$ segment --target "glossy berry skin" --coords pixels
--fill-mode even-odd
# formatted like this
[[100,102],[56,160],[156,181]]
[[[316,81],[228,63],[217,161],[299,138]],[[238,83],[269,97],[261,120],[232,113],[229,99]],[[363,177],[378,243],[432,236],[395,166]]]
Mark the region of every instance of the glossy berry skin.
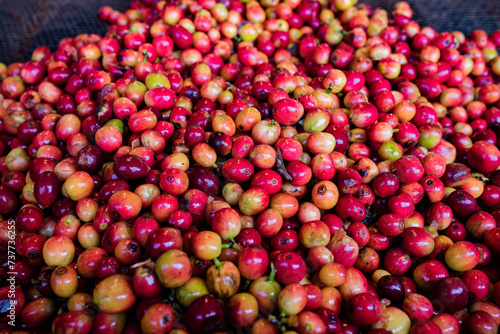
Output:
[[278,301],[278,307],[280,311],[286,314],[290,315],[294,315],[300,313],[304,309],[307,304],[307,289],[303,286],[297,283],[292,283],[284,287],[279,296]]
[[177,169],[167,169],[161,173],[159,181],[160,186],[162,190],[172,195],[180,195],[184,193],[188,189],[189,185],[189,180],[188,176],[184,171]]
[[294,100],[290,99],[284,99],[279,101],[274,105],[273,110],[273,116],[276,121],[283,125],[294,125],[297,121],[301,119],[304,113],[304,109],[302,105],[298,102]]
[[380,297],[389,299],[392,302],[398,304],[402,302],[405,296],[405,292],[404,285],[399,281],[397,277],[389,275],[381,277],[377,283],[377,291]]
[[77,158],[77,165],[79,169],[85,171],[89,173],[96,173],[101,167],[104,161],[102,150],[97,147],[98,146],[89,145],[78,151]]
[[214,214],[211,220],[212,227],[213,231],[219,234],[223,240],[230,240],[235,238],[239,233],[241,229],[241,220],[237,211],[231,208],[222,208]]
[[441,178],[445,186],[450,187],[458,187],[466,182],[470,175],[470,169],[463,164],[457,163],[447,164],[444,174]]
[[337,263],[341,264],[346,267],[351,267],[355,263],[359,253],[359,247],[356,243],[351,237],[347,236],[344,230],[340,230],[334,234],[329,244],[328,243],[328,248],[337,259]]
[[49,171],[45,171],[40,174],[39,179],[35,183],[34,188],[34,192],[35,198],[39,204],[45,207],[49,207],[53,205],[57,199],[60,193],[60,184],[59,180],[57,176],[54,172]]
[[0,214],[9,214],[13,212],[16,208],[18,202],[16,194],[8,187],[4,185],[0,185]]
[[136,217],[140,212],[142,208],[142,203],[138,195],[134,193],[127,190],[119,190],[111,196],[108,202],[108,209],[112,217],[118,220],[128,220]]
[[163,303],[159,303],[153,305],[148,308],[141,321],[141,328],[143,333],[168,333],[172,328],[174,324],[174,318],[175,318],[173,309],[167,304]]
[[408,217],[414,213],[415,207],[414,199],[411,195],[403,191],[399,192],[399,191],[389,198],[387,203],[389,211],[397,214],[403,218],[403,219]]
[[467,192],[463,190],[457,190],[449,195],[447,201],[448,204],[452,209],[455,214],[461,217],[466,217],[473,213],[477,208],[477,202],[472,195]]
[[405,228],[405,224],[403,219],[399,215],[390,213],[391,214],[386,214],[380,217],[378,221],[378,226],[381,232],[385,235],[391,237],[397,236],[404,232]]
[[273,195],[277,193],[281,190],[283,182],[281,176],[276,172],[272,170],[267,169],[258,172],[252,177],[251,182],[251,187],[259,187],[263,188],[267,191],[269,195]]
[[27,237],[23,240],[22,250],[24,254],[22,254],[24,260],[28,265],[33,266],[41,266],[44,264],[43,259],[43,246],[48,238],[40,234],[34,234]]
[[276,279],[280,284],[284,284],[299,283],[303,278],[306,272],[306,269],[304,261],[300,256],[293,252],[287,251],[281,251],[272,261],[276,269]]
[[339,191],[344,194],[355,194],[359,189],[361,185],[362,181],[361,177],[357,171],[351,168],[347,168],[338,174],[338,179]]
[[436,284],[440,280],[449,276],[448,270],[446,268],[441,262],[434,260],[429,260],[421,263],[416,267],[413,272],[413,276],[414,280],[419,288],[425,291],[430,291]]
[[301,161],[296,160],[291,162],[287,166],[287,170],[288,174],[292,177],[291,183],[296,186],[306,185],[311,180],[312,176],[312,172],[311,168]]
[[463,224],[458,221],[453,221],[455,222],[451,222],[449,226],[444,230],[444,234],[452,240],[453,242],[464,241],[466,240],[466,236],[467,232],[466,228]]
[[321,289],[314,285],[310,284],[309,284],[304,287],[306,287],[307,295],[307,303],[305,309],[310,310],[314,310],[318,309],[321,305],[323,301],[323,295]]
[[430,226],[435,226],[441,230],[448,228],[452,222],[453,218],[453,213],[450,207],[445,204],[441,202],[438,202],[431,205],[426,213],[425,218]]
[[83,311],[74,311],[60,314],[53,320],[51,328],[52,328],[52,333],[62,334],[65,333],[70,332],[89,333],[92,328],[92,318],[87,312]]
[[313,247],[320,246],[327,246],[329,242],[331,237],[329,227],[324,223],[320,221],[311,221],[303,224],[299,231],[299,238],[302,245],[308,249]]
[[449,313],[453,313],[463,308],[467,305],[469,297],[469,291],[467,287],[463,281],[459,278],[455,277],[451,277],[449,278],[444,278],[437,282],[433,290],[432,296],[435,301],[434,307],[436,310],[445,312]]
[[140,267],[135,270],[133,278],[133,284],[134,290],[139,297],[144,299],[148,299],[157,296],[161,293],[162,287],[158,280],[157,276],[150,269],[146,267]]
[[101,333],[106,333],[116,331],[124,330],[126,326],[126,317],[124,313],[118,314],[111,314],[102,312],[98,312],[94,317],[93,324],[92,328],[93,332],[103,334]]
[[72,296],[77,290],[78,286],[78,282],[77,273],[72,267],[66,266],[60,266],[53,271],[50,280],[52,289],[57,296],[63,298],[67,298]]
[[55,302],[51,299],[46,297],[42,297],[27,303],[22,312],[20,316],[21,320],[25,323],[27,328],[36,328],[41,326],[49,320],[52,316],[54,312],[55,306]]
[[370,235],[368,229],[365,224],[364,224],[360,222],[357,222],[350,224],[347,230],[347,235],[353,239],[358,245],[360,247],[367,245],[370,239]]
[[480,257],[480,253],[478,249],[475,245],[470,242],[466,241],[458,241],[452,245],[446,250],[445,255],[445,261],[448,267],[455,271],[464,272],[472,269],[478,264]]
[[[187,174],[189,179],[187,183],[188,183],[189,187],[200,190],[210,196],[213,196],[219,193],[219,189],[220,183],[217,177],[213,172],[206,168],[202,167],[195,166],[188,169]],[[186,181],[184,181],[183,189],[182,187],[176,192],[181,193],[185,191]]]
[[212,295],[206,295],[200,297],[193,302],[188,308],[185,315],[192,320],[188,322],[188,329],[193,332],[202,333],[212,333],[222,324],[223,318],[223,308],[219,301]]
[[266,251],[260,246],[251,246],[244,249],[240,254],[238,258],[238,268],[240,272],[241,276],[247,279],[254,280],[264,275],[266,271],[269,264],[269,259]]
[[444,185],[442,181],[433,175],[429,175],[423,177],[419,182],[423,189],[424,193],[431,203],[435,203],[443,200],[444,196]]
[[433,239],[429,232],[421,228],[410,227],[403,232],[402,236],[402,249],[411,255],[419,257],[423,257],[429,255],[433,251],[435,244]]
[[248,293],[238,293],[230,298],[228,304],[230,324],[235,328],[248,326],[254,323],[258,316],[258,304],[256,298],[252,295]]
[[25,207],[19,211],[18,216],[16,222],[18,227],[23,230],[31,233],[35,232],[42,227],[43,223],[43,216],[41,211],[34,207],[30,206]]
[[486,173],[491,172],[497,169],[500,165],[500,152],[498,148],[494,145],[485,141],[478,141],[469,149],[467,157],[469,162],[473,168],[477,170],[482,173]]
[[140,157],[130,154],[126,154],[121,156],[116,159],[113,165],[113,169],[117,176],[125,180],[135,180],[144,178],[146,176],[150,169],[146,162]]
[[438,334],[442,332],[438,325],[431,321],[426,321],[428,322],[420,322],[412,326],[411,333],[410,331],[411,334],[428,333],[434,333]]
[[121,266],[117,259],[113,257],[105,257],[99,264],[96,269],[96,276],[100,279],[119,273],[121,269]]
[[236,157],[228,160],[222,167],[222,173],[225,179],[229,182],[240,183],[248,181],[254,173],[254,168],[252,164],[248,160],[241,158]]
[[169,288],[175,288],[180,286],[187,282],[191,276],[192,272],[192,268],[187,254],[177,249],[172,249],[163,253],[157,260],[155,270],[158,279],[163,286]]
[[348,115],[351,122],[356,126],[362,128],[367,128],[376,122],[378,115],[378,111],[375,106],[370,103],[362,102],[363,103],[358,103],[351,108]]
[[136,296],[133,290],[131,282],[126,276],[118,274],[107,277],[101,281],[95,288],[93,292],[93,296],[94,304],[95,302],[101,311],[112,313],[121,313],[131,308],[136,303]]
[[260,188],[250,188],[242,194],[239,200],[239,207],[241,212],[246,215],[254,215],[258,214],[262,212],[266,209],[269,204],[269,195],[264,189]]
[[97,247],[92,247],[82,252],[82,254],[78,257],[77,264],[77,270],[79,275],[86,278],[94,278],[97,276],[96,272],[102,260],[107,257],[106,251],[104,249]]
[[399,187],[399,179],[394,174],[388,173],[382,173],[376,177],[373,181],[372,187],[376,195],[380,197],[385,198],[390,196],[396,192]]
[[411,319],[415,321],[423,321],[428,320],[431,318],[433,311],[433,306],[429,300],[425,296],[415,293],[411,293],[406,295],[402,305],[402,309],[406,312]]
[[347,304],[347,314],[350,320],[355,324],[362,327],[370,325],[378,321],[379,317],[382,307],[380,301],[375,297],[371,294],[367,293],[362,293],[356,295],[349,300]]
[[488,231],[485,235],[485,242],[489,249],[494,253],[500,253],[500,247],[498,243],[498,240],[500,240],[500,228],[498,227]]
[[467,324],[467,330],[471,333],[494,333],[498,331],[498,324],[492,316],[488,312],[482,311],[478,311],[472,313],[468,319]]
[[359,221],[363,221],[366,215],[366,210],[364,205],[354,196],[347,195],[340,197],[335,208],[335,211],[340,218],[346,221],[354,222]]
[[412,156],[404,157],[397,160],[393,167],[397,171],[395,173],[401,183],[406,184],[417,182],[421,179],[424,174],[424,169],[419,159]]
[[64,236],[53,236],[46,241],[43,247],[43,254],[44,262],[48,265],[55,267],[63,265],[67,265],[71,263],[74,257],[75,253],[75,247],[72,241],[68,237]]
[[235,242],[244,247],[253,246],[257,246],[261,244],[262,240],[261,234],[260,234],[258,230],[251,228],[243,228],[240,232],[235,238]]
[[218,156],[224,156],[228,155],[231,151],[232,147],[232,143],[231,139],[226,133],[222,132],[218,132],[216,131],[211,134],[209,138],[209,143],[215,150]]
[[322,307],[315,311],[315,313],[325,322],[326,326],[327,333],[335,333],[341,330],[341,323],[339,317],[330,309],[323,307]]
[[483,272],[479,270],[473,269],[465,273],[460,277],[467,287],[469,292],[469,300],[472,302],[477,302],[481,300],[486,297],[489,291],[490,280],[487,275]]

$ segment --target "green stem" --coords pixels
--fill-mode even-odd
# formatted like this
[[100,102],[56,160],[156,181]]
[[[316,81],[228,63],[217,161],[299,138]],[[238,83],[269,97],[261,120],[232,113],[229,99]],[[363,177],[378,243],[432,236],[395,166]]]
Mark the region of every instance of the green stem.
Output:
[[271,271],[268,281],[273,282],[275,281],[276,269],[272,261],[271,263]]
[[489,180],[489,178],[488,178],[483,175],[479,173],[471,173],[471,175],[470,176],[475,178],[482,182],[488,182]]
[[216,258],[212,261],[214,261],[214,263],[219,270],[222,266],[222,265],[218,258]]
[[243,249],[239,244],[235,243],[234,239],[232,238],[229,239],[230,243],[226,244],[222,244],[221,247],[223,249],[235,249],[241,252]]
[[333,83],[330,83],[329,87],[328,88],[326,93],[329,95],[332,91],[333,87]]
[[230,244],[231,248],[235,249],[241,252],[244,249],[241,246],[234,241],[234,238],[230,238]]

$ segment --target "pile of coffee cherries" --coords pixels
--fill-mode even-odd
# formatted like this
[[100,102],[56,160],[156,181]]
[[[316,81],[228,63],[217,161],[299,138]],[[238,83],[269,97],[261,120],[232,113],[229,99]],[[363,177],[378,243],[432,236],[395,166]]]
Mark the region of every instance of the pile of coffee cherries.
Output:
[[83,34],[61,40],[55,52],[39,46],[26,63],[0,64],[0,333],[127,333],[182,333],[323,334],[356,333],[497,334],[500,321],[500,146],[500,32],[474,31],[469,38],[458,32],[437,32],[414,21],[409,3],[399,1],[391,13],[349,0],[135,0],[124,14],[104,6],[98,15],[111,24],[106,35]]

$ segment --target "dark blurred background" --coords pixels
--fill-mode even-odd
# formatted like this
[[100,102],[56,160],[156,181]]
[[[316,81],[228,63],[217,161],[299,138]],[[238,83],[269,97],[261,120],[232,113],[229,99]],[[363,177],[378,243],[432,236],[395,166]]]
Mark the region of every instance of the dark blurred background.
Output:
[[[16,61],[26,61],[30,56],[31,51],[38,46],[45,45],[54,50],[62,37],[74,36],[80,33],[96,33],[103,34],[106,30],[107,24],[98,19],[97,12],[100,7],[106,5],[121,11],[125,10],[128,6],[130,0],[0,0],[0,62],[9,63]],[[489,33],[500,28],[500,0],[408,0],[414,11],[414,19],[422,26],[431,26],[439,31],[447,31],[460,30],[467,34],[476,29],[484,29]],[[391,11],[397,0],[358,0],[365,3]]]
[[16,61],[26,61],[31,55],[31,51],[38,46],[45,45],[54,50],[57,46],[60,39],[70,36],[75,36],[81,33],[95,33],[104,34],[108,24],[100,20],[97,15],[99,8],[106,5],[121,11],[127,10],[130,0],[0,0],[0,62],[9,63]]

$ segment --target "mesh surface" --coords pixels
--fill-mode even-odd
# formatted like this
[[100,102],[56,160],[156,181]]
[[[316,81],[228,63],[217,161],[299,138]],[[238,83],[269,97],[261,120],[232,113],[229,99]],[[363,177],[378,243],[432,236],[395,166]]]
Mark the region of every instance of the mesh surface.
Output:
[[[128,7],[129,0],[0,0],[0,61],[6,63],[27,60],[35,47],[45,45],[54,50],[62,37],[74,36],[80,33],[96,33],[103,34],[106,30],[107,24],[98,19],[97,12],[101,6],[108,5],[115,9],[122,11]],[[431,26],[438,31],[449,31],[458,30],[468,34],[475,29],[484,29],[489,33],[500,28],[500,0],[408,0],[414,11],[414,19],[422,26]],[[380,7],[391,11],[396,0],[360,0],[360,2],[367,3],[374,7]]]
[[128,8],[130,0],[0,0],[0,61],[6,63],[17,61],[26,61],[30,56],[33,49],[41,45],[47,45],[52,51],[56,48],[60,39],[70,36],[75,36],[81,33],[105,33],[108,24],[98,19],[97,12],[101,6],[108,5],[115,9],[122,11]]

